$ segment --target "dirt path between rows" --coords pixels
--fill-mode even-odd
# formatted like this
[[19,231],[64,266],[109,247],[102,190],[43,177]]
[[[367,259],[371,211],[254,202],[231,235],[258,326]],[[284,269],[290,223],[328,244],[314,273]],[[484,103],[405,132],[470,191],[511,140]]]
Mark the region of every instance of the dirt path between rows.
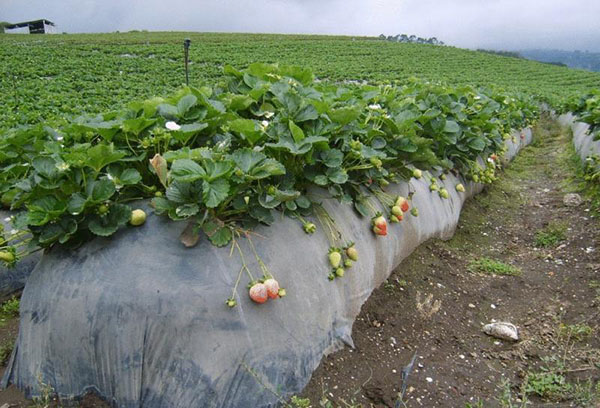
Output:
[[[374,292],[362,309],[353,331],[354,349],[348,347],[324,359],[303,394],[290,404],[294,408],[441,407],[463,408],[488,407],[600,407],[600,224],[585,201],[577,208],[563,205],[563,194],[575,190],[574,167],[568,134],[554,121],[544,117],[536,131],[536,142],[519,154],[497,181],[465,206],[455,237],[447,242],[433,240],[421,246],[397,268],[385,284]],[[519,328],[520,342],[498,340],[482,333],[482,326],[495,320],[513,322]],[[52,398],[36,403],[25,400],[20,392],[12,387],[0,393],[0,407],[46,406]],[[5,344],[16,336],[16,320],[0,326],[0,338]],[[404,397],[398,398],[403,384],[402,371],[415,355],[414,364],[406,380]],[[84,399],[81,408],[106,406],[94,397]]]
[[[303,394],[316,407],[564,407],[600,407],[600,224],[585,201],[577,208],[563,205],[564,194],[575,189],[573,154],[568,132],[545,116],[536,130],[534,144],[522,151],[495,183],[466,204],[455,236],[448,242],[433,240],[421,246],[397,268],[385,284],[375,291],[363,307],[353,329],[354,349],[346,348],[324,359]],[[520,342],[498,340],[483,333],[482,326],[495,320],[512,322],[519,328]],[[416,353],[415,362],[406,382],[404,398],[397,397],[402,385],[402,371]]]

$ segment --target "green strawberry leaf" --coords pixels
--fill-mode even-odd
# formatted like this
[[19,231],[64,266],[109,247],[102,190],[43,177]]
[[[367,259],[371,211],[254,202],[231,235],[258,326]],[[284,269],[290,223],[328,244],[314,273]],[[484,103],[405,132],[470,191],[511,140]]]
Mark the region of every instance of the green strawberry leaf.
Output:
[[173,180],[185,182],[192,182],[206,177],[206,172],[202,166],[195,162],[191,160],[187,159],[179,159],[174,162],[169,173],[170,176]]
[[229,189],[229,183],[224,179],[218,179],[213,181],[204,181],[202,185],[203,193],[203,199],[207,208],[215,208],[228,197]]
[[129,206],[121,204],[114,203],[109,206],[109,212],[103,216],[95,215],[93,217],[88,225],[89,230],[94,234],[100,236],[109,236],[115,233],[118,229],[129,221],[131,216],[131,209]]
[[115,150],[114,145],[112,143],[108,145],[104,144],[99,144],[94,146],[87,150],[87,157],[86,164],[97,172],[98,172],[107,165],[118,161],[126,156],[125,152],[119,150]]
[[217,223],[213,221],[207,221],[202,225],[203,230],[212,244],[218,247],[222,247],[228,244],[231,240],[233,236],[232,232],[230,228],[226,226],[222,226]]

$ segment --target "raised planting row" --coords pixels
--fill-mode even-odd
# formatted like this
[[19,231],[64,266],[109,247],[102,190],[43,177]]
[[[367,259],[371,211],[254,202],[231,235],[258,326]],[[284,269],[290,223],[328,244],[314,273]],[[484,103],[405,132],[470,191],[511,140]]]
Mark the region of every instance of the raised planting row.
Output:
[[[192,247],[203,234],[216,246],[228,245],[260,223],[270,225],[280,213],[294,218],[308,235],[318,227],[306,218],[315,215],[330,236],[331,279],[343,275],[343,267],[357,257],[350,242],[342,242],[331,218],[319,203],[324,194],[351,205],[371,224],[376,235],[387,235],[387,222],[401,222],[410,206],[411,192],[405,197],[396,197],[384,192],[389,183],[421,176],[423,170],[440,170],[442,181],[447,173],[460,174],[476,182],[492,182],[497,161],[512,130],[526,127],[534,123],[538,110],[531,100],[469,87],[454,88],[418,82],[400,86],[332,85],[314,82],[312,72],[298,67],[256,64],[241,72],[229,66],[225,67],[226,81],[217,87],[183,88],[175,96],[131,103],[127,110],[75,120],[57,129],[41,125],[12,129],[0,135],[0,193],[3,206],[19,212],[13,219],[14,230],[3,232],[0,259],[10,266],[37,248],[63,244],[75,247],[95,236],[110,236],[126,224],[141,225],[147,214],[127,204],[143,198],[151,198],[154,211],[175,220],[190,220],[190,226],[181,241]],[[449,193],[432,179],[430,189],[446,199]],[[386,205],[385,214],[375,209],[373,198]],[[266,265],[262,267],[263,280],[271,277]],[[483,165],[477,162],[478,157],[490,158]],[[262,286],[256,300],[265,299]],[[413,207],[411,217],[419,213]],[[257,280],[247,271],[252,282]]]
[[595,140],[600,140],[600,89],[594,89],[581,95],[570,97],[562,104],[561,109],[563,113],[569,112],[577,117],[577,121],[585,123],[589,125],[589,131]]
[[600,89],[594,89],[587,93],[579,96],[570,98],[564,102],[561,108],[564,114],[559,118],[562,123],[571,127],[573,135],[573,144],[578,154],[584,165],[583,170],[585,180],[592,183],[596,186],[600,186]]
[[[340,280],[326,281],[331,267],[325,250],[329,245],[327,228],[318,227],[309,239],[295,218],[279,216],[271,226],[257,225],[249,239],[239,239],[231,248],[219,248],[202,238],[194,248],[185,248],[178,240],[187,225],[153,213],[145,202],[137,203],[149,214],[145,223],[137,228],[123,228],[109,238],[95,237],[73,251],[58,245],[47,251],[29,278],[21,299],[19,337],[1,385],[15,384],[29,396],[38,396],[50,387],[61,397],[61,402],[94,391],[113,406],[126,408],[197,407],[275,407],[288,396],[301,392],[324,355],[352,342],[352,325],[367,298],[418,245],[432,238],[448,239],[453,235],[464,202],[484,186],[451,173],[422,171],[422,178],[388,185],[385,192],[395,197],[412,195],[409,206],[418,208],[419,216],[407,216],[397,224],[385,226],[386,236],[374,234],[368,221],[356,216],[354,208],[329,197],[323,188],[311,192],[327,214],[331,215],[342,241],[353,239],[359,258]],[[258,305],[247,296],[236,297],[239,306],[229,309],[223,302],[239,280],[238,270],[259,270],[266,264],[287,287],[287,298]],[[526,128],[506,141],[505,159],[511,158],[524,146],[531,142],[532,132]],[[374,199],[372,205],[383,212],[387,206]],[[438,193],[443,187],[448,193],[448,199]],[[433,179],[439,191],[432,191]],[[464,193],[455,187],[462,183]]]

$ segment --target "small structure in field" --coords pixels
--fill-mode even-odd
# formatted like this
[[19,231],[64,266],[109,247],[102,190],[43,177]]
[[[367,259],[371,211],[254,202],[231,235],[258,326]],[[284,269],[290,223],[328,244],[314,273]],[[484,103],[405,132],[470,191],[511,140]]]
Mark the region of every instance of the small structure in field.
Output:
[[9,24],[4,27],[4,32],[8,34],[52,34],[56,33],[56,27],[55,23],[45,19],[41,19],[39,20],[29,21],[13,24]]

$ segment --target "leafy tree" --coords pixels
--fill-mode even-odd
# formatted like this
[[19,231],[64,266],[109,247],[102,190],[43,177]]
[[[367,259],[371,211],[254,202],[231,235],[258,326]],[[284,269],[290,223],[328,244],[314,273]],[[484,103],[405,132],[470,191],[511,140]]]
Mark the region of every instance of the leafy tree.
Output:
[[4,33],[5,31],[5,27],[10,25],[10,23],[8,22],[0,21],[0,33]]

